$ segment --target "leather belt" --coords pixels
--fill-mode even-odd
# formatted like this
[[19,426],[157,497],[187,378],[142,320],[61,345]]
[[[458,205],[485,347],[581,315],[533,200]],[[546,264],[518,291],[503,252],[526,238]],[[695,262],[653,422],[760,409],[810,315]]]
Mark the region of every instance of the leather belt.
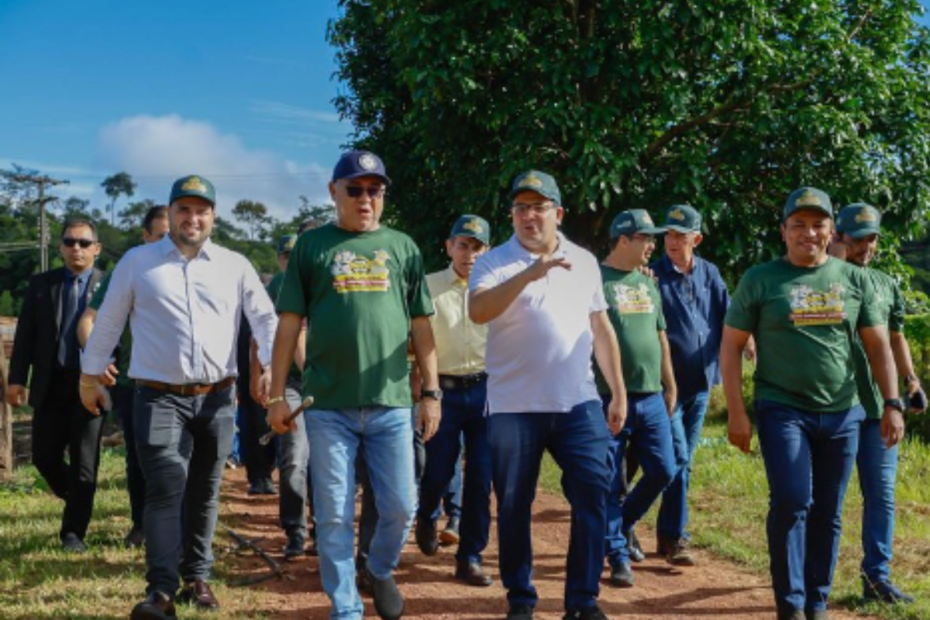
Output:
[[445,390],[464,389],[478,385],[487,380],[487,374],[483,372],[467,375],[439,375],[439,382],[441,389]]
[[235,383],[235,377],[230,376],[218,382],[210,384],[190,383],[192,384],[172,384],[154,381],[139,379],[136,380],[136,385],[142,386],[183,396],[196,396],[208,394],[215,391],[219,391],[231,386]]

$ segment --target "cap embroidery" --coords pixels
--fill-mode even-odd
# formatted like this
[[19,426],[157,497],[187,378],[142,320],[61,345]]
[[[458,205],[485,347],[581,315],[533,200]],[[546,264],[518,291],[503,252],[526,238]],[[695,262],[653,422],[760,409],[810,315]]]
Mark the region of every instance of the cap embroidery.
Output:
[[377,162],[372,154],[368,153],[364,153],[359,157],[358,162],[359,166],[363,169],[367,171],[373,170],[377,168]]
[[864,209],[854,217],[857,223],[870,222],[875,222],[876,220],[875,214],[868,209]]
[[193,191],[201,193],[207,193],[207,188],[197,176],[192,176],[182,185],[181,189],[184,191]]
[[685,214],[679,207],[669,213],[669,218],[681,221],[685,219]]
[[540,179],[533,174],[529,174],[522,179],[519,183],[519,186],[523,187],[528,186],[537,188],[542,187],[543,183]]
[[471,220],[462,225],[462,228],[473,232],[476,234],[480,234],[483,232],[483,228],[479,222],[475,220]]
[[822,206],[821,200],[812,190],[805,190],[798,198],[796,201],[796,206]]

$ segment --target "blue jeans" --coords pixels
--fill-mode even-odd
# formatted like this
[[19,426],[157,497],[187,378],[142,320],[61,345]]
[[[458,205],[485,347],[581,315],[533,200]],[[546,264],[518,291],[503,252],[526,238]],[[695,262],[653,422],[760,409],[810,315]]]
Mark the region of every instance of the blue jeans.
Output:
[[493,478],[498,507],[499,568],[510,605],[536,605],[538,594],[531,582],[532,566],[531,525],[532,506],[544,451],[548,450],[562,470],[562,486],[571,507],[571,525],[565,584],[565,610],[576,610],[593,606],[599,593],[599,582],[603,566],[606,499],[610,481],[608,446],[610,435],[599,401],[593,400],[575,406],[569,413],[494,413],[488,419],[488,439],[491,450]]
[[462,561],[480,562],[482,553],[488,542],[491,519],[490,508],[491,474],[492,469],[486,415],[486,381],[470,387],[445,390],[442,402],[442,418],[437,432],[426,444],[426,465],[420,487],[419,519],[434,520],[454,475],[456,464],[460,462],[461,441],[464,435],[466,458],[460,537],[456,558]]
[[[605,550],[608,561],[613,566],[630,562],[626,537],[630,531],[649,509],[675,475],[675,462],[669,418],[661,392],[647,395],[632,395],[628,396],[627,419],[621,432],[610,440],[611,482],[607,502],[607,514]],[[624,474],[621,465],[628,444],[633,448],[644,473],[625,499],[621,493],[625,488]],[[610,400],[605,398],[602,405],[605,413]]]
[[657,521],[657,532],[659,536],[673,540],[689,537],[686,528],[689,520],[687,498],[691,469],[691,464],[701,436],[709,397],[709,390],[699,393],[690,399],[679,403],[671,420],[672,437],[677,471],[672,481],[663,493]]
[[863,498],[862,543],[864,555],[861,567],[862,573],[872,582],[889,581],[894,528],[895,494],[895,485],[898,456],[898,447],[886,448],[881,437],[880,419],[868,419],[861,424],[857,462],[861,490]]
[[826,609],[840,541],[842,506],[858,447],[861,422],[866,416],[860,404],[846,411],[822,414],[806,412],[777,403],[759,400],[755,404],[755,418],[770,490],[770,504],[767,522],[770,568],[777,607],[784,613],[793,610],[818,611]]
[[231,386],[224,390],[200,396],[182,396],[146,387],[136,387],[133,410],[136,447],[146,484],[144,523],[148,592],[158,591],[173,597],[177,589],[179,575],[186,582],[209,579],[213,563],[212,542],[217,519],[220,485],[225,462],[231,452],[235,411],[235,389]]
[[313,482],[314,504],[320,572],[323,586],[332,603],[331,618],[359,620],[364,609],[356,588],[354,552],[355,470],[356,455],[360,450],[364,456],[378,514],[367,562],[368,571],[378,580],[391,577],[409,533],[416,507],[416,488],[414,476],[413,420],[410,408],[374,407],[333,410],[311,409],[305,415],[310,453],[310,469]]
[[433,514],[434,519],[438,519],[443,512],[448,517],[460,518],[462,514],[463,490],[462,460],[461,452],[464,448],[464,440],[460,448],[460,454],[456,461],[453,476],[449,484],[443,497],[441,511],[437,509]]

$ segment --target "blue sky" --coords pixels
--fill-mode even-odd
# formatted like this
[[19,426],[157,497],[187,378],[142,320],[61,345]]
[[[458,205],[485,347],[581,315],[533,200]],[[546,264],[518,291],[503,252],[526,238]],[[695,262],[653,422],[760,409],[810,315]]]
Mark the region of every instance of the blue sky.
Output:
[[326,183],[333,165],[350,134],[352,126],[339,120],[331,101],[341,87],[330,78],[335,70],[334,51],[325,41],[326,23],[338,14],[335,0],[0,0],[0,62],[4,87],[0,99],[0,169],[14,162],[72,182],[55,191],[62,199],[74,194],[101,208],[108,202],[99,185],[105,177],[125,169],[139,184],[135,197],[164,201],[174,178],[194,172],[210,177],[218,188],[220,214],[228,215],[235,202],[245,198],[263,201],[277,217],[290,218],[303,194],[319,205],[327,200]]
[[72,195],[90,199],[97,208],[108,202],[99,185],[106,176],[125,169],[139,184],[135,197],[165,201],[173,178],[193,172],[210,177],[218,188],[221,214],[242,198],[262,200],[281,218],[293,214],[301,194],[320,204],[326,199],[326,181],[343,144],[348,141],[352,126],[339,120],[332,102],[340,86],[330,78],[335,69],[334,50],[325,41],[327,21],[337,15],[336,0],[204,0],[192,1],[61,0],[0,0],[0,59],[5,87],[0,98],[0,167],[7,169],[12,161],[72,182],[55,193],[63,198]]

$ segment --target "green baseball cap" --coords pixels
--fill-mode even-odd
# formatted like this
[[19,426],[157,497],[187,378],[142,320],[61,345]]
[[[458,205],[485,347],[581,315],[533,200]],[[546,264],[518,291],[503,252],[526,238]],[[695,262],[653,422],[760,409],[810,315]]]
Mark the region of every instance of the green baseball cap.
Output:
[[297,241],[297,235],[289,234],[281,237],[276,244],[276,249],[278,254],[288,253],[292,251]]
[[651,217],[648,212],[642,209],[631,209],[619,213],[613,220],[610,227],[610,237],[612,241],[623,235],[630,236],[637,233],[656,235],[667,233],[667,229],[663,227],[656,227]]
[[461,236],[474,238],[486,245],[490,245],[490,228],[488,222],[479,216],[470,214],[460,216],[452,228],[449,239]]
[[839,233],[847,234],[854,239],[858,239],[875,234],[880,234],[881,214],[875,207],[864,203],[854,203],[844,207],[837,213],[836,226]]
[[832,204],[828,195],[821,190],[813,187],[803,187],[796,190],[789,195],[784,206],[782,222],[786,220],[797,211],[807,210],[817,211],[833,218]]
[[529,170],[517,176],[513,181],[511,190],[507,197],[512,200],[518,193],[525,191],[533,191],[553,201],[558,205],[561,205],[561,196],[559,188],[554,178],[547,173],[536,170]]
[[673,205],[666,211],[665,228],[677,231],[681,233],[696,232],[701,232],[702,219],[699,212],[689,205],[683,204]]
[[196,175],[188,175],[175,181],[172,187],[169,200],[169,205],[179,198],[191,196],[203,198],[215,207],[216,201],[216,195],[214,187],[212,183],[204,177]]

